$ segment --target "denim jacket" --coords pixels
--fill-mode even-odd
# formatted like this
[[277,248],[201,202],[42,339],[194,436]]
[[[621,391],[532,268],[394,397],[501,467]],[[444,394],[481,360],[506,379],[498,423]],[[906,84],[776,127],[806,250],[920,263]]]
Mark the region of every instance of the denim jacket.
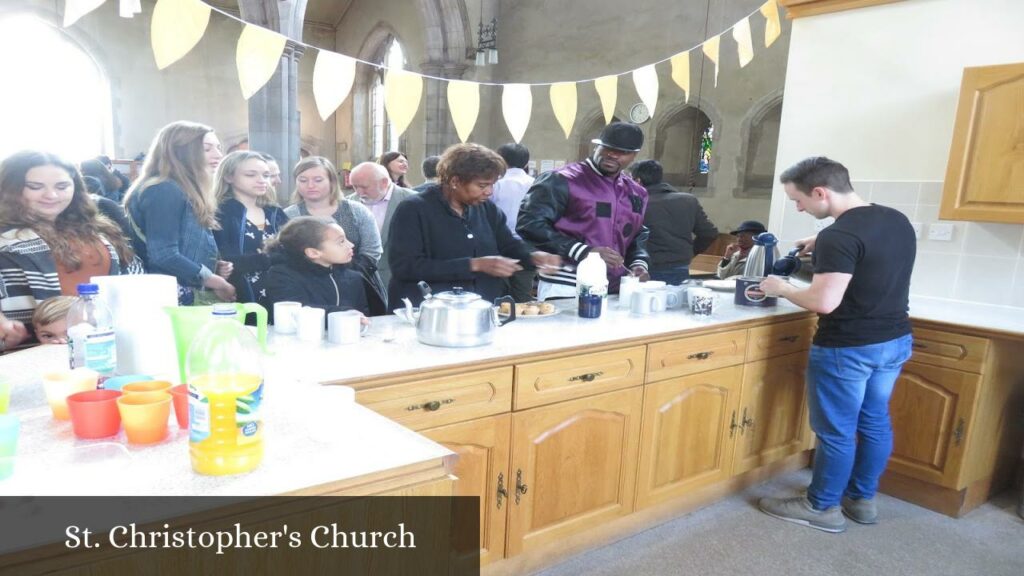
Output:
[[180,286],[201,287],[205,279],[213,275],[218,257],[218,251],[212,231],[199,223],[182,189],[175,182],[167,180],[150,186],[131,195],[126,207],[132,230],[132,243],[136,252],[144,262],[148,272],[168,274],[176,277]]

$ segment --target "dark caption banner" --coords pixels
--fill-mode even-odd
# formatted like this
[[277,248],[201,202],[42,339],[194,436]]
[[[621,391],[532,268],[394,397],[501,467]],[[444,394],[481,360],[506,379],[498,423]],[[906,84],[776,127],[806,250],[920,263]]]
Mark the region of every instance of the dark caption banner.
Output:
[[249,498],[201,497],[0,497],[0,574],[23,575],[50,573],[106,575],[151,574],[171,575],[222,574],[466,575],[479,575],[480,499],[471,497],[271,497]]

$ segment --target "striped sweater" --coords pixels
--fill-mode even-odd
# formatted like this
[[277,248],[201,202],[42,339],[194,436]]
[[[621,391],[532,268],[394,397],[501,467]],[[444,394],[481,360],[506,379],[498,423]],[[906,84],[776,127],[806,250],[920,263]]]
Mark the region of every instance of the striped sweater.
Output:
[[[55,261],[48,245],[32,229],[9,229],[0,234],[0,312],[9,319],[19,321],[29,325],[36,305],[46,299],[61,295],[61,289]],[[122,264],[112,244],[105,237],[99,236],[110,255],[110,275],[143,273],[141,262],[137,257],[130,262]]]

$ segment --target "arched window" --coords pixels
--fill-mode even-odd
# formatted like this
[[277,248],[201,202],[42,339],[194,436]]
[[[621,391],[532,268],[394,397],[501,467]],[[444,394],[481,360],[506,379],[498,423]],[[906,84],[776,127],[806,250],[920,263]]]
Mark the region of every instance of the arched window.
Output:
[[770,198],[773,185],[776,157],[781,121],[782,100],[780,99],[760,111],[752,120],[745,148],[746,153],[742,183],[742,195]]
[[688,105],[667,118],[657,132],[654,156],[663,166],[665,180],[675,186],[686,188],[705,189],[708,185],[708,176],[713,167],[712,147],[714,130],[710,119],[703,111]]
[[[380,69],[375,75],[371,90],[370,107],[370,116],[372,148],[374,157],[378,158],[386,151],[399,149],[399,136],[393,125],[387,117],[384,104],[384,88],[383,81],[386,70]],[[404,54],[401,46],[395,37],[390,37],[384,54],[383,65],[390,69],[404,69]]]
[[58,29],[37,17],[29,15],[15,15],[0,18],[0,53],[7,55],[0,60],[0,78],[4,79],[3,104],[0,108],[0,158],[21,149],[32,148],[57,153],[73,161],[78,161],[102,154],[109,154],[113,151],[111,108],[109,85],[94,60],[79,46]]

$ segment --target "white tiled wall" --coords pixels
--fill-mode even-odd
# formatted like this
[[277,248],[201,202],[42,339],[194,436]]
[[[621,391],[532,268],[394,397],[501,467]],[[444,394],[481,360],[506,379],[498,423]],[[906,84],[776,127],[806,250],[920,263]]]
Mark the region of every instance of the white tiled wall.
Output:
[[[979,222],[945,221],[954,227],[952,242],[927,240],[929,226],[937,222],[942,192],[942,182],[854,182],[854,189],[865,199],[900,210],[913,222],[920,222],[922,230],[911,287],[911,294],[949,299],[1024,308],[1024,225]],[[782,242],[780,249],[787,250],[795,240],[815,233],[815,219],[805,214],[799,214],[788,201],[778,233]]]

